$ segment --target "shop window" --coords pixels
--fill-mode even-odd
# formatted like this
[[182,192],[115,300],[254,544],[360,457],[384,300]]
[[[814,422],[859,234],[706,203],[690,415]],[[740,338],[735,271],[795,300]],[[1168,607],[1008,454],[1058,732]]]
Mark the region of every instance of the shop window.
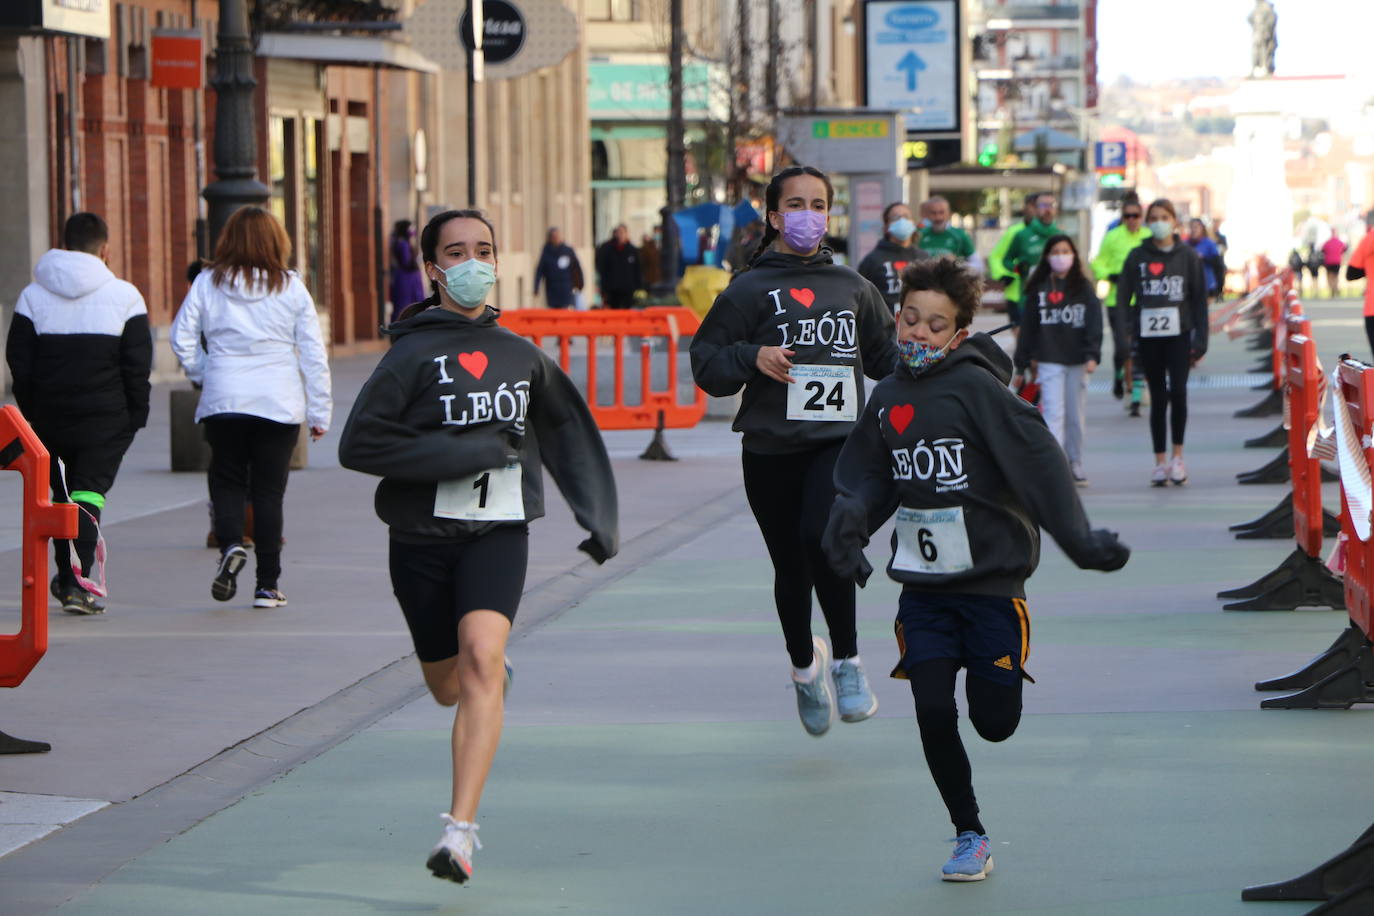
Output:
[[268,181],[271,191],[269,209],[290,233],[292,228],[287,218],[287,173],[286,169],[287,153],[285,146],[285,118],[274,115],[269,118],[268,135]]
[[604,141],[593,141],[591,153],[592,176],[593,180],[609,178],[609,163],[606,145]]
[[608,21],[629,22],[638,21],[642,4],[641,0],[588,0],[586,7],[588,21]]
[[305,279],[308,289],[318,303],[324,294],[320,281],[322,251],[320,238],[322,185],[321,180],[320,151],[324,145],[324,122],[319,119],[307,119],[303,133],[304,149],[302,174],[304,179],[303,200],[305,223],[304,229]]

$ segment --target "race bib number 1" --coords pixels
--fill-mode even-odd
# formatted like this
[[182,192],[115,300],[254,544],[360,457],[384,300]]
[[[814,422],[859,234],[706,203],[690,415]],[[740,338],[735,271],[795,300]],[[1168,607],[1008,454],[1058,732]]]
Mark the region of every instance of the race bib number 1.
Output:
[[1178,336],[1181,332],[1180,309],[1176,306],[1145,308],[1141,314],[1141,337],[1145,338]]
[[853,367],[809,364],[793,366],[789,373],[796,381],[788,386],[787,407],[787,419],[805,421],[853,421],[857,419],[858,399]]
[[893,561],[893,569],[904,571],[931,574],[947,574],[965,571],[973,567],[967,531],[962,506],[934,509],[920,509],[898,508],[896,515],[897,545]]
[[519,463],[503,468],[490,470],[462,479],[440,482],[437,486],[433,513],[434,517],[473,521],[525,521],[522,481],[522,467]]

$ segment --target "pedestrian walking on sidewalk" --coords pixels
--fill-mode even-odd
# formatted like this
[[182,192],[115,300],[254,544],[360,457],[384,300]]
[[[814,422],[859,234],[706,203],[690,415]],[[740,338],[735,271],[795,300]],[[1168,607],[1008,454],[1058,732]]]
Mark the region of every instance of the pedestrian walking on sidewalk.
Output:
[[101,614],[106,606],[79,579],[94,585],[103,597],[103,570],[94,584],[88,579],[97,560],[99,521],[123,458],[137,431],[148,423],[152,346],[145,301],[135,286],[117,278],[107,265],[110,236],[104,219],[93,213],[76,213],[64,223],[63,248],[46,251],[34,269],[35,281],[20,293],[10,325],[6,352],[16,403],[51,455],[51,484],[54,501],[73,502],[80,508],[75,564],[70,540],[53,540],[57,571],[49,589],[69,614]]
[[612,238],[598,246],[595,255],[595,265],[603,307],[614,309],[628,309],[634,306],[637,293],[644,289],[644,283],[640,253],[629,240],[628,228],[622,224],[615,227]]
[[601,564],[618,550],[617,494],[608,455],[586,402],[563,371],[539,348],[497,324],[497,311],[486,304],[498,270],[495,231],[479,210],[454,210],[435,215],[421,234],[421,251],[433,294],[386,330],[394,342],[358,395],[339,442],[342,466],[382,477],[374,501],[379,518],[389,526],[391,583],[413,638],[424,681],[438,704],[457,707],[452,734],[452,795],[442,836],[426,863],[434,876],[462,883],[472,876],[479,801],[501,736],[505,694],[512,673],[504,651],[524,586],[528,549],[528,523],[544,515],[541,461],[551,474],[580,525],[591,534],[579,547]]
[[907,264],[931,256],[915,244],[916,225],[912,219],[911,209],[903,202],[899,201],[888,205],[884,212],[883,218],[886,231],[873,250],[864,257],[857,269],[861,276],[873,283],[882,295],[886,304],[894,311],[898,304],[901,283],[900,277]]
[[1041,397],[1040,406],[1049,429],[1064,450],[1075,482],[1081,487],[1088,484],[1083,465],[1087,380],[1099,365],[1103,332],[1101,304],[1084,272],[1076,247],[1068,235],[1050,237],[1041,260],[1027,281],[1021,331],[1017,343],[1015,361],[1017,370],[1030,370],[1040,384]]
[[837,495],[824,538],[825,552],[837,574],[864,583],[872,570],[862,552],[872,534],[896,510],[896,526],[888,575],[903,586],[894,627],[900,660],[890,675],[910,682],[924,755],[957,833],[954,851],[940,873],[946,881],[979,881],[992,871],[991,846],[973,789],[970,764],[959,732],[955,688],[959,668],[968,669],[965,686],[968,720],[982,737],[995,743],[1008,739],[1019,725],[1031,630],[1023,586],[1037,565],[1041,526],[1050,532],[1073,561],[1082,568],[1113,570],[1125,565],[1130,553],[1111,531],[1091,530],[1062,452],[1036,410],[1008,390],[1012,363],[991,336],[968,331],[982,295],[979,277],[952,259],[941,258],[912,265],[904,274],[902,309],[897,326],[899,361],[896,370],[878,385],[843,447],[834,471]]
[[212,598],[228,602],[237,593],[237,575],[246,563],[247,551],[243,545],[246,505],[253,505],[255,566],[254,608],[274,608],[288,604],[280,585],[284,498],[291,455],[299,439],[302,421],[308,424],[312,440],[324,436],[330,425],[332,406],[330,371],[313,299],[296,273],[288,269],[291,245],[283,226],[265,209],[249,205],[234,212],[222,229],[213,260],[196,278],[171,325],[171,345],[189,379],[203,390],[194,418],[203,425],[211,450],[208,481],[220,558],[211,587]]
[[[857,643],[854,584],[836,575],[826,562],[820,542],[833,497],[833,466],[842,443],[863,406],[865,374],[877,380],[890,373],[895,361],[892,314],[876,287],[852,269],[834,263],[829,249],[821,246],[834,194],[826,174],[810,167],[792,167],[775,175],[766,190],[767,230],[749,270],[737,275],[717,298],[692,341],[690,352],[695,382],[711,395],[725,397],[744,391],[733,429],[743,433],[742,467],[745,490],[774,566],[774,597],[792,667],[799,713],[805,730],[815,736],[826,734],[835,715],[836,697],[829,683],[833,674],[841,719],[853,723],[870,717],[878,708],[861,665]],[[819,600],[830,633],[830,646],[811,632],[812,590]]]
[[423,299],[425,295],[424,286],[415,247],[413,223],[409,220],[399,220],[394,225],[390,243],[390,274],[389,295],[392,306],[391,317],[392,322],[408,306]]
[[541,252],[534,278],[534,295],[539,296],[541,282],[545,287],[548,308],[556,309],[572,308],[582,293],[584,281],[581,265],[574,249],[565,243],[561,230],[552,226],[548,231],[545,244]]
[[1130,359],[1130,339],[1126,307],[1118,308],[1118,286],[1122,267],[1128,254],[1150,237],[1150,231],[1143,223],[1144,212],[1142,203],[1133,191],[1122,198],[1121,222],[1105,234],[1091,266],[1097,280],[1108,280],[1109,288],[1105,302],[1113,344],[1113,397],[1121,401],[1129,390],[1127,409],[1132,417],[1139,416],[1144,386],[1144,377],[1137,360]]
[[[1165,198],[1150,203],[1145,216],[1152,237],[1130,252],[1123,265],[1117,292],[1119,306],[1128,308],[1128,328],[1132,337],[1132,355],[1141,362],[1150,394],[1150,426],[1155,463],[1151,478],[1151,486],[1183,485],[1188,479],[1183,453],[1188,410],[1187,383],[1190,369],[1200,363],[1207,351],[1209,330],[1208,293],[1201,257],[1177,236],[1178,221],[1174,205]],[[1171,433],[1172,457],[1165,451]]]

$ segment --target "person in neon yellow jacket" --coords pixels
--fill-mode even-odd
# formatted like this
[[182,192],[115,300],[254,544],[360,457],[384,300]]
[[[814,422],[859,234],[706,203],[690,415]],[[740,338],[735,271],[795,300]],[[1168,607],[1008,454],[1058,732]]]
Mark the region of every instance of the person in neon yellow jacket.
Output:
[[[1128,254],[1150,236],[1150,231],[1143,223],[1143,207],[1138,198],[1132,194],[1123,198],[1121,223],[1108,231],[1103,238],[1098,252],[1090,264],[1097,280],[1107,280],[1111,286],[1104,300],[1113,337],[1114,368],[1113,397],[1123,399],[1125,389],[1124,368],[1129,352],[1125,310],[1115,309],[1117,278]],[[1143,391],[1143,381],[1132,386],[1131,413],[1137,416]]]
[[1028,225],[1035,217],[1035,205],[1038,193],[1026,195],[1023,207],[1023,219],[1006,230],[988,257],[988,266],[991,279],[1004,282],[1004,294],[1006,299],[1008,320],[1019,325],[1020,317],[1019,305],[1021,292],[1021,277],[1005,264],[1005,258],[1010,249],[1016,235]]

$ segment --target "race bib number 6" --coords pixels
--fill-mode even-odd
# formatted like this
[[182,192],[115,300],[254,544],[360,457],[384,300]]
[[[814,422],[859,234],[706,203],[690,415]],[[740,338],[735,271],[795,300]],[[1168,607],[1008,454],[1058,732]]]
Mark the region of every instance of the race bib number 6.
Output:
[[962,506],[935,509],[920,509],[898,508],[896,516],[897,545],[892,565],[895,570],[931,574],[949,574],[970,570],[973,565]]
[[1145,338],[1178,336],[1181,332],[1180,309],[1176,306],[1145,308],[1141,313],[1141,337]]
[[456,480],[440,482],[437,486],[433,513],[434,517],[473,521],[525,521],[522,481],[522,468],[519,463],[499,469],[494,469]]
[[857,419],[858,397],[853,368],[845,366],[808,364],[793,366],[789,373],[796,381],[788,387],[786,419],[805,421],[853,421]]

